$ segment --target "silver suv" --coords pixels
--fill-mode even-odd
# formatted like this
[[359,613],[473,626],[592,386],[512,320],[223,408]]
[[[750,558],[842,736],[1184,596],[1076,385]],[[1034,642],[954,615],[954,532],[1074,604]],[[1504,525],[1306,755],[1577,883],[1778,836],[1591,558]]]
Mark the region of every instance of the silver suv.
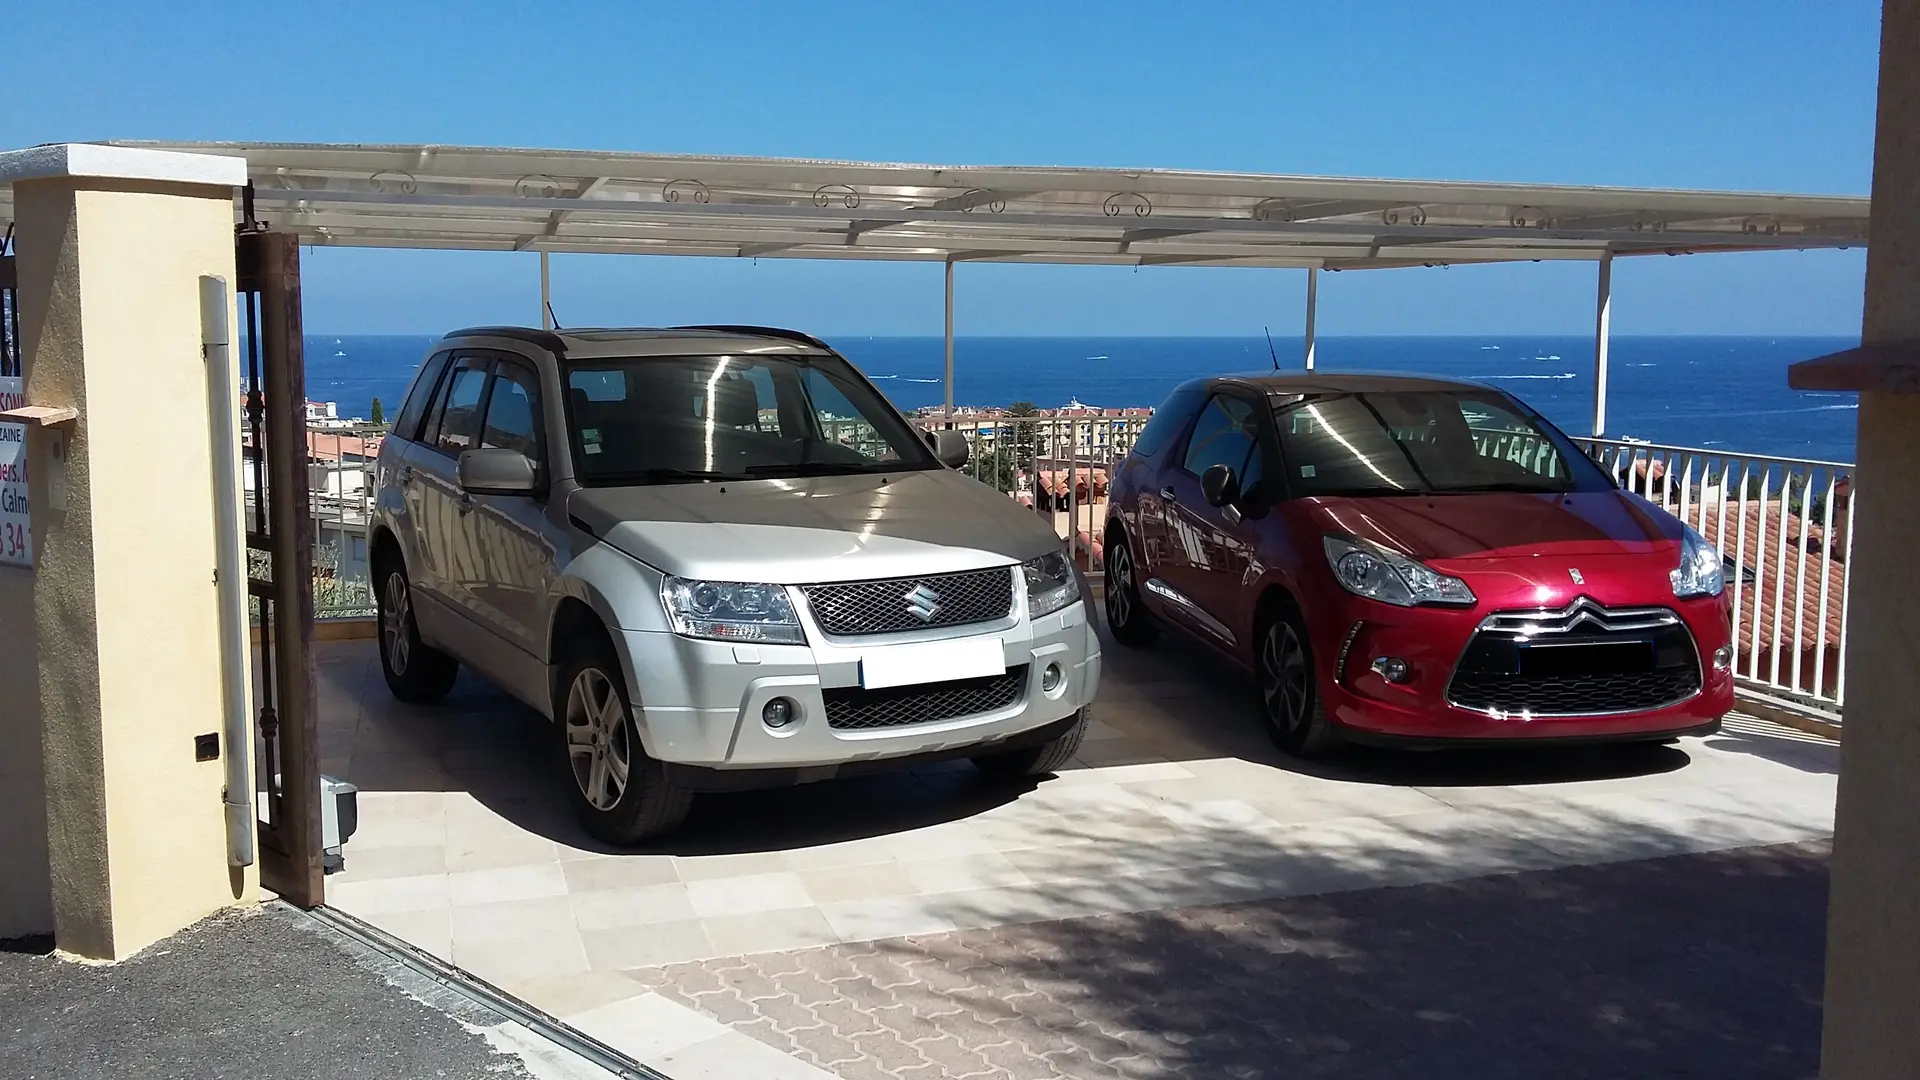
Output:
[[376,464],[371,550],[385,679],[400,700],[424,704],[445,696],[462,662],[555,721],[557,753],[582,822],[597,838],[623,845],[671,830],[685,818],[693,793],[809,782],[860,770],[965,756],[991,776],[1037,776],[1061,767],[1080,745],[1101,662],[1076,573],[1050,528],[1007,498],[955,471],[968,457],[959,432],[917,430],[846,360],[804,333],[753,327],[547,331],[489,326],[450,333],[423,363]]

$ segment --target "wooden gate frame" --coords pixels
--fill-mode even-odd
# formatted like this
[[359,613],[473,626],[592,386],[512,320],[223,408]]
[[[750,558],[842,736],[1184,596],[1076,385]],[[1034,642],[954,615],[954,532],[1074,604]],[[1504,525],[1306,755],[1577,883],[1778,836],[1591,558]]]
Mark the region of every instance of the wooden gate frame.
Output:
[[264,580],[249,572],[248,591],[259,609],[255,694],[259,743],[256,787],[261,790],[259,870],[262,885],[295,905],[311,908],[324,902],[323,839],[314,651],[313,566],[314,527],[309,503],[302,308],[298,237],[293,233],[266,230],[248,222],[237,231],[236,254],[239,300],[245,320],[248,394],[244,416],[247,438],[242,457],[253,478],[254,503],[245,533],[250,565],[256,551],[266,555],[268,575]]

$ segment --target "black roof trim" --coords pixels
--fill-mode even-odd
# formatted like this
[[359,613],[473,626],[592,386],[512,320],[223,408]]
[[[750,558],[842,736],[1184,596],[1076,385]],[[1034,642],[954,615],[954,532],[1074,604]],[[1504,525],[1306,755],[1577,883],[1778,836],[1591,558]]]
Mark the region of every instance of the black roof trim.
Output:
[[678,326],[671,329],[720,332],[749,336],[758,336],[786,340],[815,347],[827,351],[832,351],[828,345],[818,338],[800,331],[775,327],[729,324],[725,325],[700,325]]
[[442,340],[472,337],[494,337],[525,341],[542,347],[560,356],[566,352],[563,339],[553,331],[517,326],[480,326],[461,329],[447,333]]

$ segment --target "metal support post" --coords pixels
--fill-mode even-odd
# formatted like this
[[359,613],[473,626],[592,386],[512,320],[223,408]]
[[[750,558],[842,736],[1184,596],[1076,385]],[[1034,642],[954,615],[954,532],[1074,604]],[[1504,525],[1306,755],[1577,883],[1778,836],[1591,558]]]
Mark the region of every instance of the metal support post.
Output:
[[551,300],[549,252],[540,250],[539,257],[542,327],[548,331],[554,328]]
[[1304,344],[1304,369],[1310,372],[1315,369],[1316,355],[1317,281],[1317,268],[1309,267],[1307,273]]
[[1595,390],[1592,435],[1597,439],[1605,434],[1608,384],[1608,372],[1610,337],[1610,300],[1612,253],[1611,248],[1602,251],[1598,265],[1598,276],[1595,341]]
[[947,426],[951,427],[954,408],[954,262],[950,256],[944,263],[945,328],[944,333],[944,405],[943,414]]

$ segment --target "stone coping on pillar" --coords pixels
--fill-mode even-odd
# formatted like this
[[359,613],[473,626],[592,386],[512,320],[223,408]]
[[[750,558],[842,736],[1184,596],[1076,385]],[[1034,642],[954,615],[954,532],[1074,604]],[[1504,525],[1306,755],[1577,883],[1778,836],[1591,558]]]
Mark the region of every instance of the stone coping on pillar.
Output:
[[246,161],[240,157],[82,143],[64,143],[38,146],[19,150],[0,151],[0,184],[43,179],[70,178],[201,184],[229,187],[244,186],[248,181]]
[[1920,393],[1920,342],[1897,342],[1859,346],[1792,364],[1789,369],[1789,387],[1799,390]]

